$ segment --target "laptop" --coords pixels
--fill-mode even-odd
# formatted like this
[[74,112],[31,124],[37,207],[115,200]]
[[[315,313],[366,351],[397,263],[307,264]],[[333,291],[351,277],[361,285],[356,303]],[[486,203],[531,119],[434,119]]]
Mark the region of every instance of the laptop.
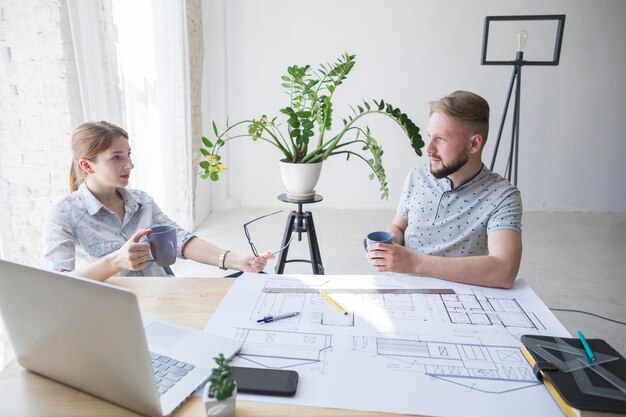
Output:
[[212,358],[220,353],[227,357],[233,357],[241,347],[240,342],[146,317],[141,316],[136,297],[132,292],[105,283],[48,271],[0,260],[0,311],[19,364],[29,370],[148,416],[167,416],[179,407],[209,376],[214,365]]

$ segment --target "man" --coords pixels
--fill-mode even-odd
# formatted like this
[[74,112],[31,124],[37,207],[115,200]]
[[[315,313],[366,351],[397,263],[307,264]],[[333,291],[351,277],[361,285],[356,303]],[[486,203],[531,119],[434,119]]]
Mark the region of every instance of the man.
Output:
[[489,104],[481,97],[468,91],[457,91],[430,104],[430,118],[427,131],[428,139],[427,151],[430,169],[424,164],[417,165],[407,177],[395,217],[387,230],[393,234],[393,244],[376,243],[369,246],[368,261],[380,272],[410,273],[463,283],[493,287],[508,288],[512,287],[520,265],[522,249],[521,232],[522,205],[519,190],[499,175],[490,171],[483,165],[482,154],[489,129]]

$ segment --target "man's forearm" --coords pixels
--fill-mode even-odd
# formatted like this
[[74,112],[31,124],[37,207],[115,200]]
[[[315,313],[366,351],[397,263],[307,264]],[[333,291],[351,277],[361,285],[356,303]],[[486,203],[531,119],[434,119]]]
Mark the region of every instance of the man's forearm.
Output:
[[515,280],[519,266],[493,256],[447,257],[415,254],[415,273],[425,276],[438,278],[455,282],[499,288],[511,288]]

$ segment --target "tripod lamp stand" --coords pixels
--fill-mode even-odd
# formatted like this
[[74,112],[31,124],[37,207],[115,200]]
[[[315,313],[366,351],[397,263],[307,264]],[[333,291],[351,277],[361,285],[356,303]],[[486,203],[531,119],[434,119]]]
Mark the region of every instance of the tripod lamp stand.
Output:
[[[518,169],[521,80],[521,71],[523,66],[555,66],[559,64],[563,32],[565,20],[565,15],[534,15],[530,16],[485,16],[481,61],[481,65],[513,65],[513,74],[510,82],[490,168],[493,172],[512,93],[515,91],[514,99],[511,141],[504,175],[510,182],[513,176],[513,184],[517,185]],[[505,56],[511,51],[507,44],[512,40],[516,40],[517,49],[514,60],[495,59],[492,57]],[[525,49],[530,30],[533,35],[535,45],[530,55],[532,59],[525,58]],[[553,48],[541,40],[547,39],[553,35],[555,40]]]

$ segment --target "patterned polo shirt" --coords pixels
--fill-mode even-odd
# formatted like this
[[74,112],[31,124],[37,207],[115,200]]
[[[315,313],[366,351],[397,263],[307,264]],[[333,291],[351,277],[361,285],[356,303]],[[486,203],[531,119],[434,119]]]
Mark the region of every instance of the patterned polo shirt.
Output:
[[[123,188],[117,188],[125,202],[125,216],[123,222],[116,214],[105,207],[89,190],[83,182],[78,190],[64,197],[50,208],[44,232],[44,262],[47,269],[64,272],[76,269],[76,259],[81,267],[90,264],[122,247],[138,230],[160,225],[170,225],[177,228],[177,256],[183,259],[182,250],[185,244],[193,235],[181,228],[160,210],[152,198],[143,191]],[[143,276],[163,276],[167,275],[162,268],[152,262],[141,271],[123,271],[116,275]]]
[[424,254],[453,257],[488,255],[487,235],[493,231],[505,229],[521,232],[522,204],[519,190],[501,176],[488,170],[484,165],[478,174],[464,184],[454,189],[449,178],[437,179],[430,172],[429,163],[415,166],[406,178],[397,211],[399,216],[408,220],[408,225],[404,234],[405,246],[414,252]]

